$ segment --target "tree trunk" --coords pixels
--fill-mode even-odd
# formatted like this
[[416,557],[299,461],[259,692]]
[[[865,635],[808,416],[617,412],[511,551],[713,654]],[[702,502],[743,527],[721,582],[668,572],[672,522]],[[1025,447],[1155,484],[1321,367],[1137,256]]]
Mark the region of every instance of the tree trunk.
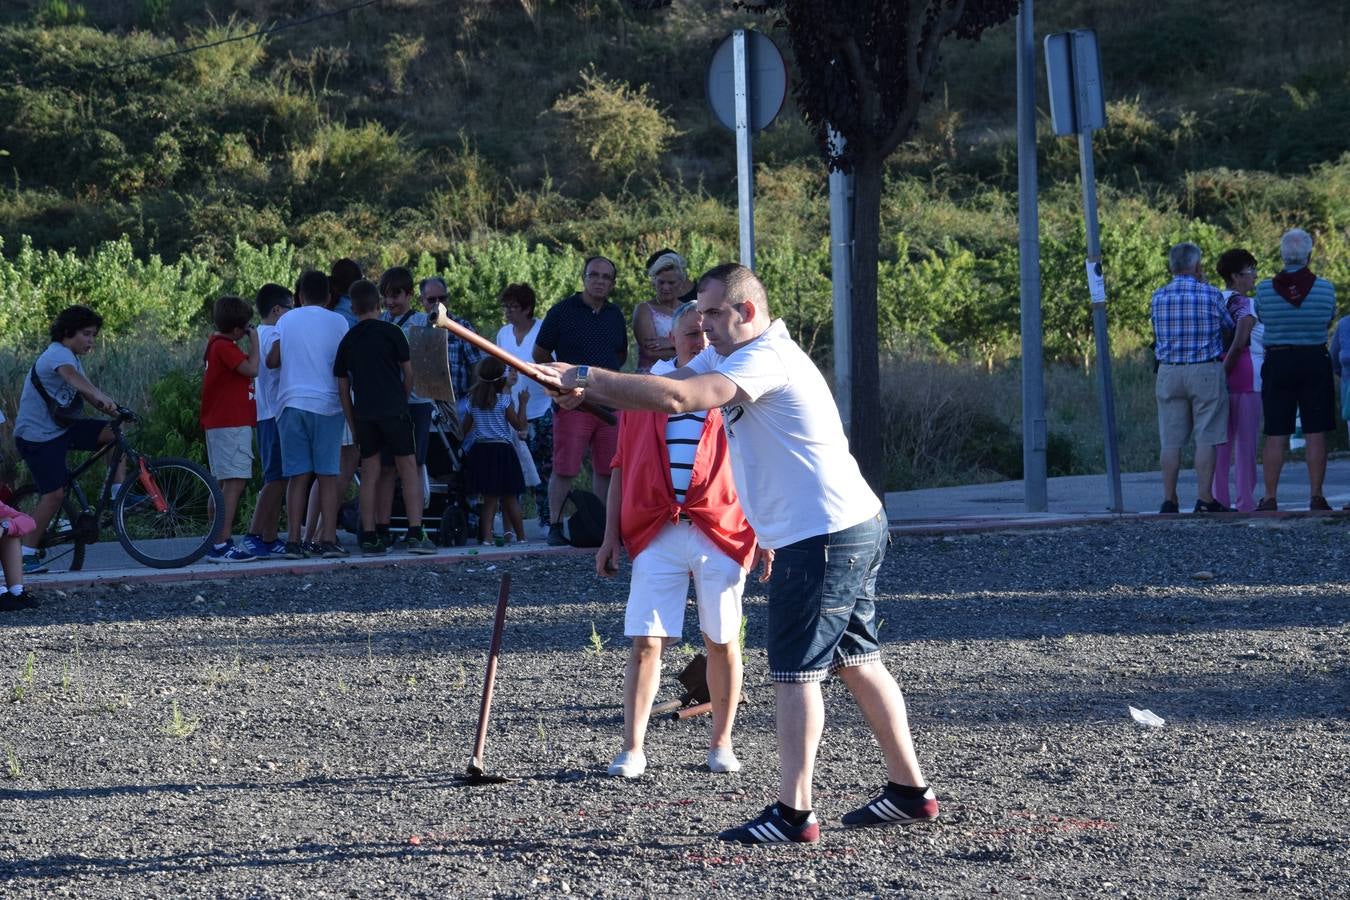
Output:
[[852,295],[850,300],[851,334],[850,378],[851,382],[850,415],[850,447],[865,479],[880,496],[884,491],[885,462],[881,434],[877,299],[880,211],[882,187],[882,157],[859,147],[854,165],[853,250]]

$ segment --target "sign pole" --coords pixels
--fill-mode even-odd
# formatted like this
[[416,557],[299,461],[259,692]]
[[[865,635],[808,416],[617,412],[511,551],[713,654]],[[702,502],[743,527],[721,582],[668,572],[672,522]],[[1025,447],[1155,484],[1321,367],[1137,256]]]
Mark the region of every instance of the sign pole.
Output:
[[1044,39],[1052,124],[1055,133],[1061,135],[1076,134],[1078,138],[1087,248],[1086,273],[1096,347],[1106,463],[1111,496],[1111,512],[1122,513],[1123,508],[1109,337],[1106,312],[1106,291],[1103,277],[1092,142],[1092,131],[1107,124],[1100,59],[1095,32],[1085,29],[1049,35]]
[[[840,171],[830,170],[828,178],[829,198],[833,312],[833,349],[834,395],[846,433],[850,424],[851,370],[851,282],[853,243],[851,227],[853,176]],[[845,139],[831,128],[831,141],[838,151],[842,151]]]
[[1020,288],[1024,495],[1026,512],[1043,512],[1047,510],[1047,422],[1045,414],[1045,400],[1041,303],[1036,132],[1036,72],[1033,0],[1024,0],[1017,18],[1017,105],[1019,260]]
[[1082,184],[1087,246],[1087,272],[1092,311],[1097,358],[1106,462],[1111,494],[1111,512],[1123,513],[1123,504],[1113,385],[1111,370],[1111,355],[1106,310],[1106,297],[1101,265],[1101,253],[1091,129],[1086,128],[1079,132],[1080,174]]
[[735,109],[740,257],[741,264],[753,270],[755,266],[755,251],[753,205],[753,168],[751,152],[751,128],[749,102],[749,54],[745,30],[739,29],[733,32],[735,93]]

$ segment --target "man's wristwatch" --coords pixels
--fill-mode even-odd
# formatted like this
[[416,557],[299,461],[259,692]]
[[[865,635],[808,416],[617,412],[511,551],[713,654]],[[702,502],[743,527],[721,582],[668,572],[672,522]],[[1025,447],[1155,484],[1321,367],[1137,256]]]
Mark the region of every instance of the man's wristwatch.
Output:
[[587,388],[589,380],[589,365],[581,365],[576,368],[576,379],[575,377],[576,386],[584,390]]

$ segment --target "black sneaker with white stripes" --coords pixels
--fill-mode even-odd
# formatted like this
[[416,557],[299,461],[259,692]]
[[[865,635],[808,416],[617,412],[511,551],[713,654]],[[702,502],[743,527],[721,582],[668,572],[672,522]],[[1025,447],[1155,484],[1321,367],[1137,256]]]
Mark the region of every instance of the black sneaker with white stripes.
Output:
[[904,825],[933,821],[939,817],[939,805],[931,786],[921,796],[905,797],[887,786],[879,796],[862,807],[844,815],[841,821],[845,826]]
[[819,840],[819,824],[813,812],[809,814],[807,820],[800,826],[793,826],[784,819],[776,804],[767,807],[759,816],[743,825],[723,831],[719,836],[720,840],[750,845],[782,843],[811,843]]

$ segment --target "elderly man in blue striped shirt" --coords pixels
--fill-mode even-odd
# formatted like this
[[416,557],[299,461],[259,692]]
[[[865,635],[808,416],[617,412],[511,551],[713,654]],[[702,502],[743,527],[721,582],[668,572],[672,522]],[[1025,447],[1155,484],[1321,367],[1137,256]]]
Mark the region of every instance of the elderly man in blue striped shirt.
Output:
[[1161,448],[1160,456],[1164,493],[1160,514],[1179,513],[1177,486],[1183,445],[1194,436],[1197,489],[1196,513],[1227,511],[1213,498],[1212,487],[1217,445],[1227,442],[1228,399],[1226,378],[1221,361],[1223,351],[1222,326],[1229,318],[1220,291],[1204,282],[1201,249],[1193,243],[1179,243],[1169,250],[1169,267],[1174,279],[1154,293],[1151,302],[1151,319],[1155,336],[1155,354],[1159,364],[1155,389]]
[[1309,509],[1322,512],[1331,508],[1322,492],[1327,462],[1326,434],[1335,428],[1335,392],[1331,360],[1327,347],[1328,330],[1337,308],[1334,286],[1327,280],[1314,275],[1308,267],[1313,245],[1312,236],[1299,228],[1285,232],[1279,244],[1284,271],[1256,286],[1255,309],[1265,328],[1265,362],[1262,369],[1262,403],[1266,437],[1262,454],[1264,493],[1257,511],[1277,510],[1276,492],[1287,443],[1299,416],[1306,441],[1305,455],[1310,485]]

